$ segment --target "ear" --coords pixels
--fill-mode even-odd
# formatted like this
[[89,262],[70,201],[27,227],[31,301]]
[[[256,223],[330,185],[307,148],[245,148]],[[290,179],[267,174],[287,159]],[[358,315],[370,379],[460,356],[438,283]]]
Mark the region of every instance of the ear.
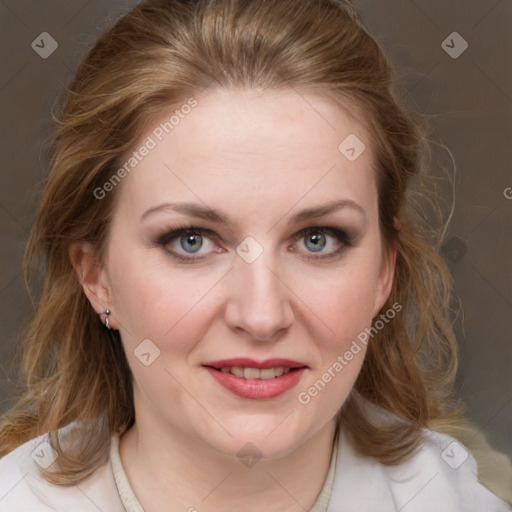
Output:
[[[92,244],[85,242],[72,244],[69,251],[69,255],[73,266],[84,291],[93,308],[98,315],[102,312],[108,309],[112,309],[111,295],[106,272],[99,260],[93,248]],[[112,321],[114,317],[110,316],[110,327],[115,328]]]
[[396,259],[398,247],[398,243],[395,239],[383,255],[378,281],[372,317],[373,319],[377,315],[389,297],[392,289],[396,264]]

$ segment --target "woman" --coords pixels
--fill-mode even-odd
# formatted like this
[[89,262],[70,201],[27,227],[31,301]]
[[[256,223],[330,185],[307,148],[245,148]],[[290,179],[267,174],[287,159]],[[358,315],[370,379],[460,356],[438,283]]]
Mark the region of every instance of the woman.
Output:
[[[411,205],[425,198],[425,130],[393,99],[389,66],[377,45],[360,26],[350,6],[333,0],[149,0],[137,6],[102,36],[80,65],[58,123],[50,174],[27,250],[27,265],[42,257],[46,275],[37,313],[27,333],[23,363],[26,387],[17,404],[6,414],[0,428],[0,510],[211,511],[223,510],[410,511],[508,510],[507,504],[477,479],[477,464],[462,441],[467,430],[449,394],[456,367],[456,347],[448,316],[449,276]],[[496,455],[505,470],[510,466]]]

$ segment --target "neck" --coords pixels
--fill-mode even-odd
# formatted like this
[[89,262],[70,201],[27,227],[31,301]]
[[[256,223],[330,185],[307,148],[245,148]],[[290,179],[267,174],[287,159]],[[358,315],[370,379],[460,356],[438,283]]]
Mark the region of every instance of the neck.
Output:
[[280,458],[254,460],[237,458],[221,453],[206,445],[200,445],[197,439],[193,439],[179,431],[163,431],[150,423],[138,422],[120,438],[119,449],[122,462],[132,489],[146,512],[166,510],[181,510],[189,512],[211,512],[230,508],[252,512],[264,510],[270,512],[302,512],[312,508],[322,488],[329,469],[336,423],[332,420],[292,452]]

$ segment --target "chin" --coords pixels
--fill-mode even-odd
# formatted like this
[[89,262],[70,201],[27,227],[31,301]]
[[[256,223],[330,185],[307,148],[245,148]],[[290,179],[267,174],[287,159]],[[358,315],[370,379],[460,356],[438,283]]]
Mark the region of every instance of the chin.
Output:
[[243,419],[251,424],[239,425],[223,425],[229,434],[222,429],[219,436],[211,437],[212,430],[209,431],[210,436],[202,439],[215,450],[226,455],[240,459],[247,457],[271,459],[277,459],[290,454],[307,439],[307,432],[295,432],[292,425],[286,424],[287,420],[282,421],[286,416],[281,414],[279,418],[269,417],[265,420],[257,421],[254,415]]

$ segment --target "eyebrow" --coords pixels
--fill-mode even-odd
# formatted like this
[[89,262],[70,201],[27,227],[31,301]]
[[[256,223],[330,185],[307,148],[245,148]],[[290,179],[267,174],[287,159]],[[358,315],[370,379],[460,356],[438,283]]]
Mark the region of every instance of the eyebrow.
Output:
[[[140,220],[142,221],[156,212],[169,210],[193,217],[203,219],[229,227],[230,223],[229,216],[222,212],[196,203],[184,203],[179,202],[175,203],[164,203],[149,209],[143,213]],[[288,224],[299,223],[326,215],[345,208],[349,208],[360,213],[366,222],[367,218],[365,210],[358,204],[351,200],[346,199],[332,201],[322,205],[305,209],[295,214],[289,219]]]

